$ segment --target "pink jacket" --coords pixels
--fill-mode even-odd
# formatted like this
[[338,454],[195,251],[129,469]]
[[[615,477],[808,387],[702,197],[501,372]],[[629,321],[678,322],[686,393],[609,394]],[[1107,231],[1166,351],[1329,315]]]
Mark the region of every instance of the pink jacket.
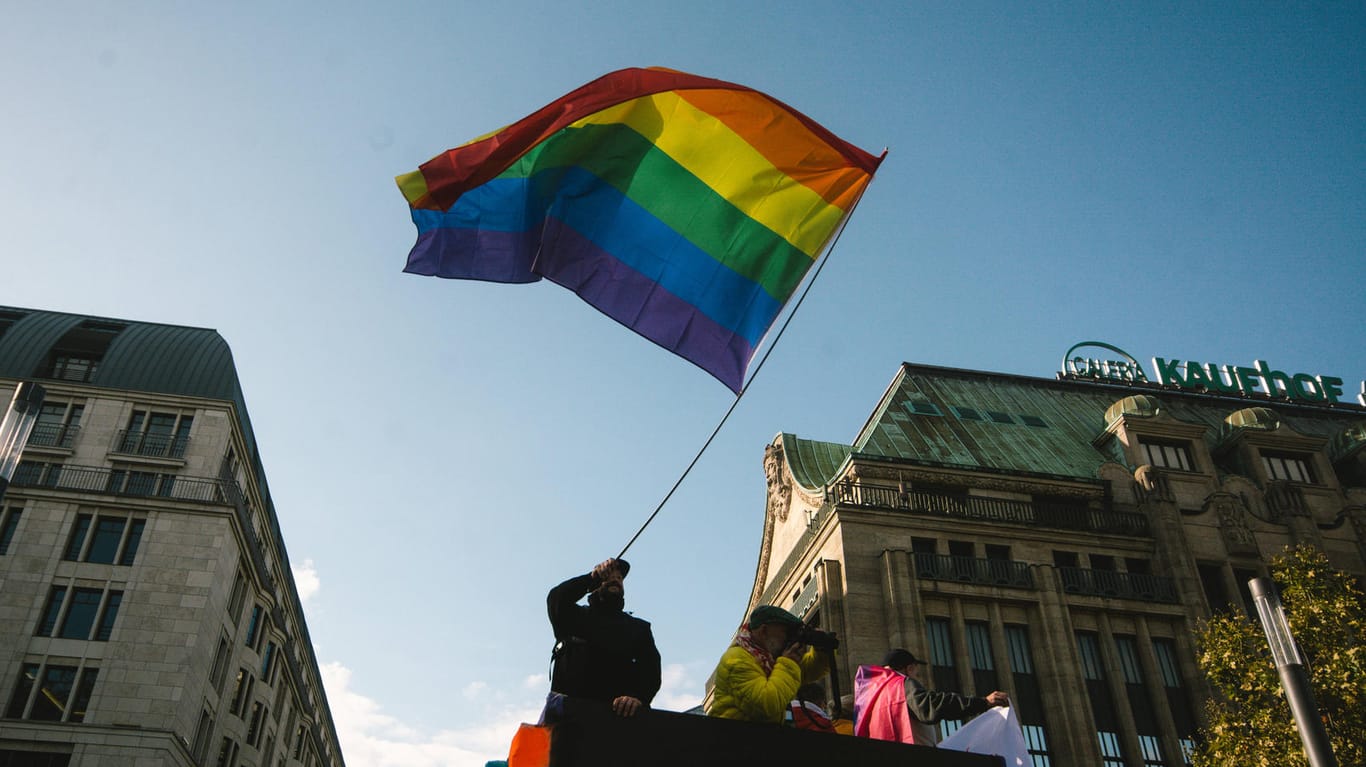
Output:
[[904,743],[915,743],[905,695],[905,676],[886,667],[862,665],[858,668],[855,679],[855,723],[854,734],[858,736]]

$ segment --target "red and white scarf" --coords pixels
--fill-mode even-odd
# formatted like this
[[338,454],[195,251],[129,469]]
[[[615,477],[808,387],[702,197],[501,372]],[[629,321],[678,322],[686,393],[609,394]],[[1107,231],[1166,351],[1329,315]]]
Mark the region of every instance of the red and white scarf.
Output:
[[777,659],[765,648],[756,642],[756,640],[752,637],[748,623],[741,626],[735,640],[734,645],[741,647],[751,654],[760,665],[766,676],[771,675]]

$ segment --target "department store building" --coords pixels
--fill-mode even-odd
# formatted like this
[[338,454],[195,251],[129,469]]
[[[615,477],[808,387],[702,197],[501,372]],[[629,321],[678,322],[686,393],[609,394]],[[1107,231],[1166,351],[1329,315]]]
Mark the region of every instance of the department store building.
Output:
[[[888,648],[904,647],[929,661],[928,686],[980,695],[998,689],[1011,693],[1036,765],[1130,767],[1186,764],[1209,692],[1195,661],[1197,626],[1217,610],[1251,611],[1247,580],[1268,574],[1267,562],[1288,546],[1307,543],[1323,550],[1336,568],[1366,576],[1366,407],[1344,395],[1339,378],[1276,371],[1271,365],[1242,366],[1153,359],[1153,374],[1114,346],[1073,347],[1054,380],[904,363],[854,439],[846,445],[780,433],[764,451],[769,491],[757,571],[749,606],[775,603],[842,637],[839,677],[846,694],[858,665],[878,663]],[[943,723],[941,737],[960,725]]]
[[47,390],[43,406],[0,509],[0,767],[130,767],[146,765],[233,767],[341,767],[344,762],[231,353],[221,335],[211,330],[0,306],[0,397],[6,405],[20,381],[35,381]]

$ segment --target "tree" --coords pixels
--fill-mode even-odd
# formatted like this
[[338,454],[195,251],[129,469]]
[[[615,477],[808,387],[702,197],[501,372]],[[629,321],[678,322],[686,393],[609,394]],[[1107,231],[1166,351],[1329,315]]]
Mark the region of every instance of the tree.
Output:
[[[1305,655],[1312,688],[1340,765],[1366,765],[1366,648],[1366,601],[1353,576],[1330,568],[1326,555],[1311,546],[1289,549],[1271,561],[1271,570],[1279,588],[1291,630]],[[1237,612],[1216,615],[1201,629],[1199,663],[1215,694],[1206,706],[1208,725],[1202,733],[1203,743],[1192,761],[1196,767],[1222,767],[1229,764],[1280,767],[1306,765],[1303,747],[1260,623]]]

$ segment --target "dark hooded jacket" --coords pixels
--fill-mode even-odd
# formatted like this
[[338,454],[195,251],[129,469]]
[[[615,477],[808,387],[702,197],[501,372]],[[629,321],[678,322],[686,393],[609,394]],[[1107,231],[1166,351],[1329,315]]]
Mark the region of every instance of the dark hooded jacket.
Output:
[[599,603],[582,606],[577,602],[597,586],[590,573],[564,581],[549,592],[547,602],[549,616],[557,643],[552,671],[551,690],[568,696],[609,702],[622,695],[635,697],[648,705],[661,686],[661,663],[649,623],[612,606]]

